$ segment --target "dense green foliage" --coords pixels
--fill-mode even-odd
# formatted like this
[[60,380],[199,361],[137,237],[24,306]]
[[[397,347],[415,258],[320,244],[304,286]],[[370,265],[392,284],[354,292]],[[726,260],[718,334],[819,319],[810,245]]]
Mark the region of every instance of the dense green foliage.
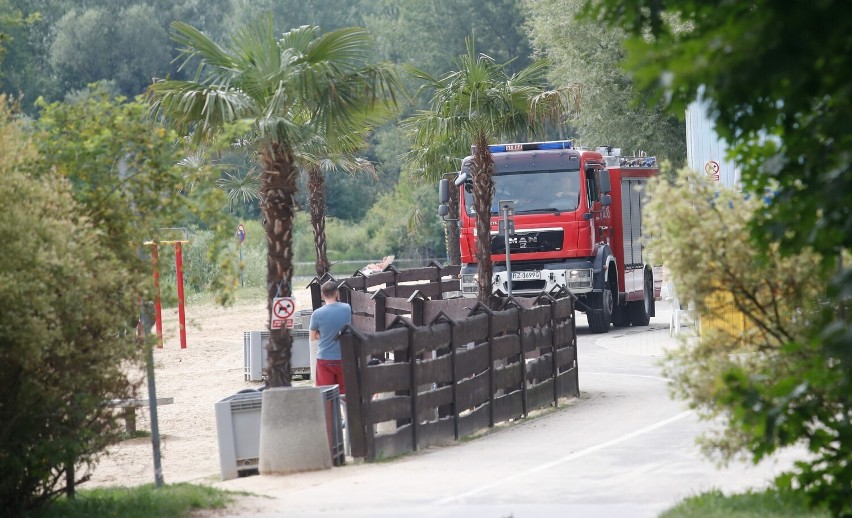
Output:
[[622,148],[622,153],[631,154],[641,150],[681,165],[686,160],[685,125],[676,115],[666,112],[661,103],[638,102],[633,81],[619,65],[626,55],[623,46],[626,35],[624,31],[589,22],[578,17],[585,0],[533,0],[526,3],[531,13],[529,23],[533,43],[542,49],[553,64],[548,75],[552,83],[560,87],[573,87],[576,91],[576,113],[571,120],[580,142],[587,147],[606,145]]
[[181,152],[175,135],[147,120],[147,103],[112,99],[98,88],[78,96],[75,102],[43,104],[41,118],[26,125],[9,115],[3,106],[2,212],[0,230],[3,234],[1,354],[2,412],[2,507],[18,510],[53,497],[66,486],[65,470],[75,482],[85,481],[86,469],[95,462],[105,446],[118,439],[114,411],[102,404],[109,399],[134,397],[138,378],[134,373],[144,349],[135,339],[135,325],[140,312],[139,301],[151,299],[151,268],[143,241],[151,239],[173,239],[180,236],[161,234],[160,229],[203,220],[215,237],[206,253],[222,267],[210,286],[225,296],[235,283],[236,263],[219,251],[223,239],[230,239],[231,226],[222,222],[225,193],[211,185],[186,190],[176,164]]
[[799,493],[770,489],[762,492],[750,492],[725,496],[721,491],[716,490],[687,498],[674,507],[661,514],[659,518],[765,518],[774,517],[803,518],[808,517],[813,518],[828,517],[827,513],[815,512],[809,509],[803,496]]
[[780,482],[804,489],[814,505],[826,506],[836,515],[852,515],[852,313],[848,308],[852,294],[852,269],[841,258],[852,244],[852,61],[852,13],[848,2],[827,0],[816,2],[742,2],[678,0],[602,0],[588,2],[590,15],[628,31],[626,64],[640,89],[679,112],[699,94],[707,100],[719,134],[733,145],[733,158],[741,165],[744,189],[762,198],[767,190],[773,194],[750,221],[753,244],[764,252],[763,265],[773,264],[776,252],[791,256],[812,248],[823,261],[804,275],[818,280],[834,274],[817,307],[807,305],[807,298],[796,309],[796,319],[809,325],[803,333],[782,336],[779,357],[790,368],[774,377],[760,370],[732,368],[716,377],[726,390],[717,402],[729,408],[730,422],[741,435],[746,448],[756,459],[800,440],[807,444],[814,458],[799,463],[794,473]]
[[133,315],[137,312],[142,280],[127,271],[126,257],[105,243],[108,231],[97,224],[74,199],[71,182],[57,175],[35,176],[26,172],[37,154],[27,134],[11,119],[6,107],[0,103],[0,147],[4,159],[0,164],[0,254],[4,258],[0,265],[0,317],[0,508],[15,515],[48,499],[65,487],[67,470],[71,478],[80,481],[94,461],[104,447],[117,439],[118,430],[112,410],[102,404],[107,399],[130,397],[135,385],[121,366],[140,360],[142,349],[135,342]]
[[141,518],[186,518],[200,510],[224,508],[231,500],[231,494],[206,486],[184,484],[167,485],[159,488],[149,485],[139,486],[132,488],[108,488],[83,491],[75,499],[57,501],[39,512],[31,514],[30,518],[81,518],[104,517]]

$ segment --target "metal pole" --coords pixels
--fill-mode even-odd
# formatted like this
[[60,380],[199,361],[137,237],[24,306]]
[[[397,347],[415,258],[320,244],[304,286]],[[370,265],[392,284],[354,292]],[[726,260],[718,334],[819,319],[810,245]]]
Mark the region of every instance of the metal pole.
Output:
[[504,236],[507,276],[508,296],[512,297],[512,275],[510,259],[510,240],[509,236],[510,232],[509,221],[509,208],[508,204],[504,204],[501,208],[503,214],[504,230],[505,228]]
[[162,309],[161,301],[160,282],[160,278],[158,262],[158,243],[152,243],[152,255],[153,271],[155,294],[155,316],[157,340],[157,347],[162,349],[163,345]]
[[176,270],[177,280],[178,302],[180,342],[182,350],[187,347],[186,342],[185,310],[184,303],[184,287],[183,270],[182,249],[182,245],[180,241],[176,241],[175,244]]
[[143,343],[146,348],[146,364],[149,404],[151,424],[151,438],[153,454],[155,486],[160,487],[164,486],[164,481],[161,462],[160,437],[158,423],[157,400],[156,393],[154,369],[153,344],[145,339],[145,330],[150,327],[146,313],[143,308],[141,319],[141,336]]

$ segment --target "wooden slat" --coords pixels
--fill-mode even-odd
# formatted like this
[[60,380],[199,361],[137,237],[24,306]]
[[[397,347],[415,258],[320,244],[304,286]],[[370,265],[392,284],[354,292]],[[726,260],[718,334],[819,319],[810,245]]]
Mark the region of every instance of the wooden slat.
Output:
[[527,389],[528,404],[528,410],[540,409],[550,406],[553,401],[553,380],[551,379]]
[[366,283],[367,287],[372,287],[377,286],[381,284],[389,284],[393,283],[394,279],[394,271],[389,271],[387,272],[382,272],[371,275],[366,278]]
[[521,325],[525,327],[550,324],[550,308],[547,306],[536,306],[522,312],[521,321]]
[[515,362],[495,370],[495,386],[496,390],[511,388],[513,389],[519,387],[521,380],[521,374],[519,368],[519,364]]
[[426,322],[431,322],[442,312],[450,318],[454,320],[459,320],[465,318],[476,303],[476,299],[459,298],[461,299],[439,300],[434,300],[426,301],[424,309],[424,318]]
[[457,399],[459,411],[476,407],[489,399],[489,377],[487,372],[461,382],[457,386]]
[[552,377],[552,370],[551,357],[549,354],[543,355],[535,360],[526,364],[527,376],[527,382],[541,382]]
[[452,385],[442,386],[424,393],[419,394],[418,399],[418,406],[422,409],[434,409],[440,406],[452,403]]
[[465,319],[459,322],[454,332],[454,338],[457,345],[462,345],[470,342],[481,341],[487,338],[488,329],[487,324],[489,316],[486,314],[480,314]]
[[380,460],[395,457],[409,452],[414,450],[411,426],[407,425],[400,428],[393,434],[375,436],[375,456],[372,460]]
[[352,326],[359,331],[363,333],[367,333],[375,331],[375,320],[373,316],[365,316],[354,314],[352,317]]
[[492,341],[494,352],[494,359],[500,359],[511,358],[517,356],[520,352],[520,337],[514,334],[495,337]]
[[561,397],[571,396],[578,397],[579,395],[579,389],[576,369],[572,369],[558,375],[556,380],[557,386],[557,394]]
[[468,436],[485,428],[489,425],[489,405],[485,404],[468,414],[459,418],[459,436],[462,437]]
[[413,340],[414,354],[419,355],[425,352],[431,352],[439,349],[448,348],[450,345],[450,339],[451,327],[449,323],[445,323],[428,326],[418,327],[414,334]]
[[386,398],[376,399],[367,404],[368,412],[365,422],[368,426],[370,425],[398,419],[410,419],[411,415],[411,400],[409,396],[391,396]]
[[[362,458],[366,456],[367,446],[366,429],[362,418],[363,410],[362,404],[363,392],[359,380],[357,352],[360,345],[358,338],[354,333],[349,332],[344,334],[340,337],[342,357],[342,364],[345,383],[351,394],[346,398],[347,420],[351,452],[354,457]],[[369,434],[372,436],[372,429]]]
[[349,278],[340,279],[336,282],[340,283],[344,283],[348,286],[354,291],[364,291],[367,285],[365,277],[347,277]]
[[557,350],[557,356],[556,354],[557,362],[557,366],[560,368],[569,367],[573,367],[573,361],[575,358],[575,349],[572,347],[567,347]]
[[365,338],[362,347],[362,354],[367,356],[374,355],[379,355],[396,350],[408,350],[408,329],[404,328],[395,328],[378,333],[364,333]]
[[441,268],[441,276],[457,276],[460,274],[461,266],[459,265],[446,265]]
[[453,421],[451,417],[445,418],[432,422],[421,424],[418,433],[419,442],[418,449],[424,449],[433,446],[451,444],[454,440]]
[[495,423],[503,422],[512,419],[520,418],[523,412],[522,391],[515,391],[495,399],[494,406]]
[[369,366],[364,370],[363,377],[363,385],[369,397],[379,393],[410,389],[410,368],[408,362],[404,363],[386,363],[373,366]]
[[506,332],[512,332],[516,333],[519,326],[518,323],[518,311],[515,307],[504,311],[495,312],[491,321],[491,330],[493,335],[500,334]]
[[386,308],[390,310],[400,310],[409,313],[411,312],[411,304],[406,298],[396,297],[386,297]]
[[375,301],[372,297],[372,294],[358,291],[352,291],[350,295],[350,303],[353,313],[362,313],[372,315],[375,313]]
[[398,282],[423,281],[435,281],[439,279],[440,271],[437,267],[427,266],[429,267],[413,268],[400,270],[398,276]]
[[417,367],[418,383],[445,383],[452,382],[452,367],[450,355],[445,355],[437,358],[418,362]]
[[457,351],[456,356],[456,374],[460,380],[481,372],[489,367],[488,360],[488,346],[487,342],[483,342],[472,349],[463,351]]
[[558,321],[570,319],[573,315],[573,310],[572,301],[569,296],[565,298],[559,299],[556,303],[551,306],[552,311],[554,320],[558,320]]

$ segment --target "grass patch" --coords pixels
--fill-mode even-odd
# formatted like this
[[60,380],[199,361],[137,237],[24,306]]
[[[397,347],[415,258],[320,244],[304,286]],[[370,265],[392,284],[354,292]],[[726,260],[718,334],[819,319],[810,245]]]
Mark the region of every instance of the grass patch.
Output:
[[807,506],[804,495],[797,493],[779,491],[775,489],[769,489],[759,492],[751,491],[727,496],[718,490],[714,490],[684,499],[674,507],[661,514],[659,518],[755,518],[778,517],[800,517],[829,518],[829,513],[811,510]]
[[38,512],[30,515],[31,518],[80,518],[103,517],[140,518],[185,518],[195,509],[220,509],[225,507],[232,499],[235,494],[210,487],[181,483],[156,488],[152,485],[147,485],[134,487],[104,488],[80,491],[75,499],[60,498]]

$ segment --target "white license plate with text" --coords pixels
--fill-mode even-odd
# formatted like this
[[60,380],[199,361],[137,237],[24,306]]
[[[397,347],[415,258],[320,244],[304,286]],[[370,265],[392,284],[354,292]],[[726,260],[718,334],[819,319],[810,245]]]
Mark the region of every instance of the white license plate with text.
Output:
[[512,271],[512,280],[523,280],[536,279],[540,279],[540,271]]

